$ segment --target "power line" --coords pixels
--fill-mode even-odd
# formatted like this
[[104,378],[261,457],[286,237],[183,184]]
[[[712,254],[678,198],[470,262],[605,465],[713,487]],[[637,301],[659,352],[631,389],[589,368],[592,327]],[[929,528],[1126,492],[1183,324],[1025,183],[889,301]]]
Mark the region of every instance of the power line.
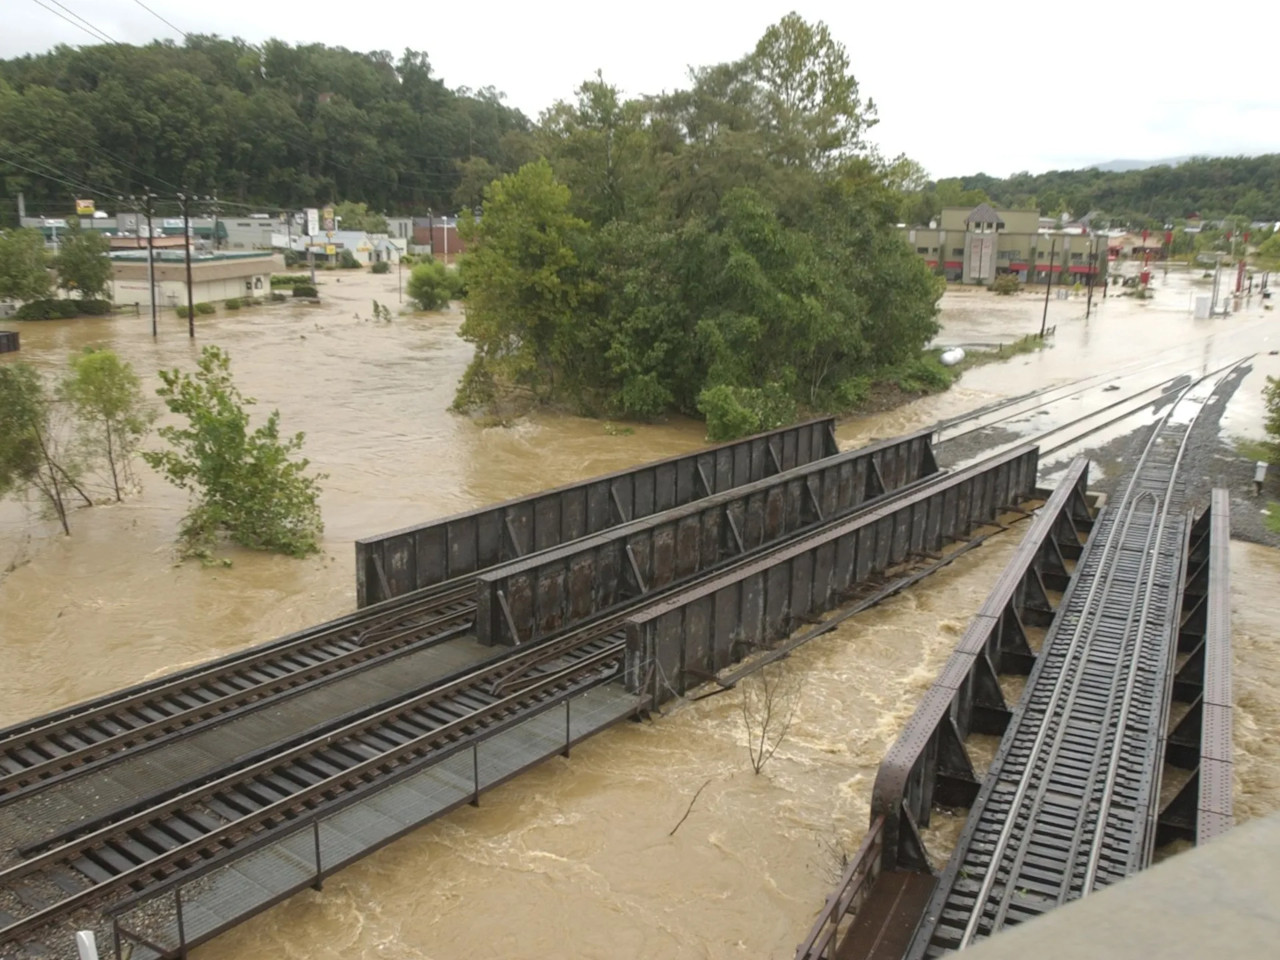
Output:
[[104,37],[110,42],[119,45],[117,41],[94,24],[79,15],[58,0],[50,0],[56,5],[89,27],[94,31]]
[[109,37],[99,32],[95,32],[96,28],[91,28],[75,21],[44,3],[40,0],[32,0],[44,9],[88,34],[96,40],[101,40],[105,39],[109,42],[114,43]]
[[[80,193],[89,193],[104,197],[115,199],[117,194],[92,188],[83,183],[74,182],[63,177],[26,166],[12,159],[0,155],[0,163],[6,163],[35,176],[58,182]],[[44,165],[50,170],[57,169]]]
[[134,2],[176,32],[189,39],[191,35],[182,30],[152,9],[140,0],[134,0]]

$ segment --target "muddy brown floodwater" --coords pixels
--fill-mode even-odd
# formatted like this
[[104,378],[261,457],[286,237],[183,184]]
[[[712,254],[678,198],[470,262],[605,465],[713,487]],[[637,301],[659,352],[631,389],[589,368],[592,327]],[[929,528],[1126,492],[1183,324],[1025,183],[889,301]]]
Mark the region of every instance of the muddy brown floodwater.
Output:
[[[875,767],[1017,543],[1017,526],[926,582],[798,650],[789,663],[802,687],[796,719],[780,751],[757,777],[748,766],[737,693],[675,704],[651,723],[621,725],[532,771],[329,879],[323,891],[302,893],[195,952],[199,960],[411,960],[472,954],[496,957],[790,957],[839,872],[839,857],[862,839]],[[373,299],[396,304],[395,276],[322,274],[323,305],[262,307],[200,320],[199,343],[217,343],[231,354],[237,383],[265,411],[279,407],[285,429],[307,431],[306,453],[328,476],[321,501],[327,526],[322,556],[300,562],[233,550],[229,569],[174,564],[173,538],[186,500],[141,466],[143,492],[123,503],[74,512],[70,539],[17,503],[0,505],[0,725],[345,613],[353,607],[352,539],[703,445],[701,425],[686,421],[616,430],[595,421],[550,416],[490,429],[445,411],[471,348],[456,337],[459,312],[371,321]],[[1193,280],[1175,273],[1159,283],[1154,301],[1107,299],[1086,323],[1083,299],[1050,302],[1049,323],[1058,327],[1051,349],[970,371],[952,391],[841,425],[842,445],[902,433],[998,399],[1106,370],[1151,372],[1151,379],[1205,370],[1251,351],[1262,354],[1224,417],[1225,430],[1257,436],[1262,377],[1279,374],[1280,322],[1253,302],[1229,319],[1192,320]],[[1243,819],[1280,808],[1280,655],[1276,643],[1280,557],[1266,548],[1236,542],[1232,548],[1236,679],[1237,811]],[[154,385],[154,369],[194,364],[184,322],[167,315],[154,342],[145,318],[23,324],[21,358],[56,372],[83,346],[111,346]],[[945,297],[943,344],[1009,341],[1039,327],[1042,306],[1034,294],[1005,299],[966,290]],[[667,836],[703,783],[707,786],[676,836]]]

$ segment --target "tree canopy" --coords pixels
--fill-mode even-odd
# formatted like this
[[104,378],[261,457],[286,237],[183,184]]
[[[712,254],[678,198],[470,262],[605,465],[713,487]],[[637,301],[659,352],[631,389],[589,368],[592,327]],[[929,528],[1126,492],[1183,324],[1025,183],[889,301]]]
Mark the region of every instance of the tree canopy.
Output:
[[579,87],[576,101],[558,103],[545,113],[534,136],[542,157],[484,187],[481,218],[464,227],[470,244],[462,265],[469,299],[461,334],[478,348],[455,402],[462,409],[512,392],[610,415],[653,417],[671,411],[707,416],[713,437],[775,425],[804,408],[837,408],[865,392],[866,378],[876,370],[915,358],[935,332],[939,283],[892,229],[905,192],[922,178],[908,160],[882,161],[863,138],[876,119],[874,104],[862,100],[845,51],[824,27],[791,14],[767,30],[754,49],[738,61],[692,70],[688,89],[628,101],[599,74]]
[[[343,199],[388,212],[452,209],[452,196],[463,180],[462,164],[480,157],[502,174],[528,158],[528,120],[491,88],[451,90],[435,75],[426,53],[407,49],[397,58],[387,51],[362,53],[316,44],[294,46],[275,39],[256,46],[239,39],[192,35],[180,46],[167,41],[146,45],[59,46],[50,52],[0,61],[0,176],[0,198],[25,191],[29,209],[52,216],[69,212],[71,196],[91,188],[112,198],[149,188],[166,194],[180,189],[237,201],[295,208]],[[10,219],[14,205],[0,204]]]
[[1280,220],[1280,153],[1251,157],[1194,158],[1182,163],[1121,172],[1101,171],[1095,168],[1030,174],[1024,171],[1002,179],[983,174],[943,179],[926,185],[904,205],[903,219],[915,223],[925,223],[946,206],[968,206],[987,201],[1008,209],[1037,209],[1046,216],[1064,213],[1079,217],[1096,210],[1131,226],[1159,226],[1195,215],[1208,219]]

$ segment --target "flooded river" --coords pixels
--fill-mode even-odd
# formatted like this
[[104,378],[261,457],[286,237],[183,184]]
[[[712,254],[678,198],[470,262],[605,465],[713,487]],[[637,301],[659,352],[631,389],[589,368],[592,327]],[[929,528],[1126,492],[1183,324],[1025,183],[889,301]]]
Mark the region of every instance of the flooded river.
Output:
[[[789,664],[802,689],[789,738],[758,777],[747,764],[738,693],[676,704],[651,723],[622,725],[484,796],[479,809],[463,808],[233,931],[194,954],[203,960],[501,957],[790,957],[839,872],[839,857],[861,841],[875,767],[1017,543],[1018,527],[934,576],[925,588],[887,602],[799,650]],[[324,553],[304,562],[234,551],[229,569],[175,564],[173,539],[186,499],[140,465],[144,490],[124,503],[73,512],[70,539],[15,502],[0,503],[0,725],[345,613],[355,604],[352,539],[703,445],[701,425],[691,422],[614,429],[595,421],[553,416],[489,429],[445,411],[471,348],[456,337],[459,313],[371,321],[373,299],[396,304],[396,276],[322,274],[323,307],[284,304],[199,319],[199,343],[216,342],[230,353],[237,383],[265,411],[279,407],[284,429],[307,432],[306,453],[324,473]],[[1191,320],[1191,281],[1175,273],[1148,303],[1110,297],[1086,323],[1083,299],[1049,302],[1049,322],[1058,328],[1052,348],[970,371],[950,392],[841,425],[842,445],[902,433],[998,399],[1107,370],[1150,372],[1150,380],[1212,368],[1250,351],[1262,354],[1223,420],[1225,431],[1257,435],[1264,373],[1280,375],[1280,321],[1253,303],[1229,319]],[[1263,547],[1233,544],[1233,616],[1237,648],[1237,810],[1242,819],[1280,808],[1280,655],[1276,643],[1280,555]],[[152,386],[157,367],[191,367],[195,353],[182,321],[168,315],[154,342],[146,318],[22,324],[22,358],[55,373],[83,346],[109,346],[130,361]],[[1040,300],[969,291],[947,294],[941,343],[1010,341],[1040,327]],[[693,810],[673,837],[668,834],[705,783]]]

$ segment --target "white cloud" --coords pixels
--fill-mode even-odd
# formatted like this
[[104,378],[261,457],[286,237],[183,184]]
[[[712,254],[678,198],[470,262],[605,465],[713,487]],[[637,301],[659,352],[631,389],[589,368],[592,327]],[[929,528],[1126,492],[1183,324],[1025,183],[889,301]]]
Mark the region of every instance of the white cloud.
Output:
[[[303,6],[236,0],[192,4],[178,0],[144,0],[181,29],[260,41],[275,36],[290,42],[321,42],[356,49],[423,49],[448,85],[495,86],[532,117],[599,69],[631,95],[682,86],[688,67],[733,59],[748,51],[766,27],[794,7],[808,19],[824,19],[847,49],[864,94],[876,100],[882,121],[872,134],[887,154],[906,152],[936,176],[1072,167],[1099,160],[1201,154],[1280,152],[1280,91],[1268,78],[1264,45],[1253,55],[1235,56],[1246,36],[1274,43],[1280,24],[1280,5],[1268,0],[1242,0],[1221,17],[1191,19],[1154,12],[1148,5],[1036,4],[1001,10],[928,0],[911,4],[856,4],[840,2],[707,4],[666,0],[624,6],[572,0],[551,5],[507,2],[429,5],[417,0],[388,0],[372,6],[317,0]],[[29,0],[3,0],[12,13],[0,38],[0,57],[42,51],[57,43],[91,42],[85,33]],[[179,36],[132,0],[63,0],[64,4],[122,43]]]

